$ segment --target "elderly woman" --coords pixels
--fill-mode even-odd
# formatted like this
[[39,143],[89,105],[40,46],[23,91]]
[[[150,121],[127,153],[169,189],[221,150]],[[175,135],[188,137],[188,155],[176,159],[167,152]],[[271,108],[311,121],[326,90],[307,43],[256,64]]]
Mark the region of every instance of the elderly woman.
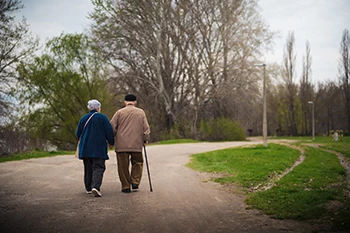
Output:
[[84,180],[86,193],[90,194],[93,193],[97,198],[102,196],[100,189],[102,184],[103,175],[106,168],[105,165],[105,160],[109,159],[107,152],[108,152],[108,148],[107,141],[112,146],[114,143],[114,139],[113,130],[109,121],[105,115],[100,113],[101,105],[98,100],[93,99],[93,100],[88,101],[88,108],[90,112],[82,117],[79,122],[76,135],[80,139],[79,148],[79,159],[82,159],[84,164]]

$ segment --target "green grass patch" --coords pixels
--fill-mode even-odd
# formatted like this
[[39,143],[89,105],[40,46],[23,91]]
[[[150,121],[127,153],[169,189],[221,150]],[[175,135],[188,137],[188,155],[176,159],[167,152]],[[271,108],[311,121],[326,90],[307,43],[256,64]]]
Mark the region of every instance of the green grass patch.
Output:
[[9,155],[1,155],[0,158],[0,164],[1,162],[14,161],[27,159],[36,158],[49,157],[59,155],[64,155],[68,154],[72,155],[76,152],[68,151],[52,151],[50,152],[38,150],[34,150],[34,151],[27,152]]
[[238,184],[245,188],[250,188],[262,183],[265,183],[270,177],[282,172],[287,168],[293,165],[295,160],[300,156],[300,151],[292,149],[288,147],[270,143],[268,147],[266,148],[261,145],[253,147],[246,147],[222,150],[198,154],[193,155],[187,166],[193,169],[208,172],[219,172],[227,175],[223,177],[214,180],[221,183],[226,183],[233,182]]
[[[285,146],[269,143],[267,149],[261,145],[253,147],[245,147],[221,150],[198,154],[193,155],[187,166],[193,169],[207,172],[222,173],[222,177],[213,180],[222,183],[233,183],[238,184],[243,187],[247,194],[246,203],[253,207],[261,210],[265,213],[275,218],[282,219],[305,220],[313,220],[317,222],[331,223],[334,228],[347,231],[350,230],[350,204],[349,191],[346,186],[346,171],[340,163],[336,155],[311,147],[305,147],[305,160],[280,180],[276,182],[274,187],[265,191],[253,192],[249,192],[249,187],[254,187],[260,184],[264,185],[269,178],[276,174],[280,173],[293,165],[296,160],[300,155],[300,151]],[[312,143],[322,144],[329,149],[336,150],[343,153],[347,151],[348,144],[344,139],[344,142],[333,142],[325,139],[326,143],[314,142]],[[310,141],[304,140],[305,142],[310,143]]]
[[348,136],[343,137],[342,140],[334,141],[329,137],[325,136],[317,136],[313,142],[310,137],[304,136],[302,137],[273,137],[270,139],[283,139],[296,140],[296,144],[298,145],[303,144],[321,144],[321,148],[336,151],[345,155],[346,157],[350,159],[350,137]]
[[330,137],[326,136],[316,136],[314,141],[312,141],[312,137],[310,136],[291,136],[289,137],[285,136],[283,137],[270,137],[267,139],[280,139],[295,140],[299,141],[301,143],[317,143],[315,144],[322,143],[340,143],[344,142],[346,143],[350,143],[350,137],[348,136],[343,137],[342,141],[336,141],[338,142],[332,141],[332,139]]
[[343,154],[344,155],[348,158],[350,159],[350,137],[344,137],[342,141],[333,141],[329,140],[328,142],[324,143],[323,147],[322,145],[321,147],[325,149],[336,151]]
[[350,159],[350,137],[348,136],[343,137],[342,140],[337,141],[333,141],[332,138],[325,136],[316,136],[314,141],[311,140],[311,136],[302,136],[298,137],[272,137],[269,139],[283,139],[296,140],[295,144],[297,145],[304,144],[322,144],[321,148],[336,151],[343,154],[348,158]]
[[188,143],[194,143],[201,142],[201,141],[190,139],[170,139],[172,140],[167,140],[154,143],[151,143],[157,145],[162,144],[160,145],[167,144],[173,144]]
[[263,192],[252,193],[246,202],[256,208],[263,210],[264,212],[277,218],[286,219],[304,220],[317,219],[323,217],[327,217],[327,210],[326,205],[336,200],[344,203],[344,193],[346,173],[345,169],[339,164],[339,160],[335,155],[312,148],[307,148],[304,161],[292,171],[279,181],[275,187]]

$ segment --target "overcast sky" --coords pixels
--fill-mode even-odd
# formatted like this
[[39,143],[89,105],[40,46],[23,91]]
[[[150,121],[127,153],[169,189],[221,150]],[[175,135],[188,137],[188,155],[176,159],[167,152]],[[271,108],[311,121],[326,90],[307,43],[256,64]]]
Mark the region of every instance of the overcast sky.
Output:
[[340,55],[340,44],[343,32],[346,27],[350,31],[350,0],[260,0],[259,4],[261,8],[261,15],[270,26],[270,30],[278,30],[280,33],[280,37],[275,39],[274,53],[269,53],[265,58],[267,62],[276,62],[281,64],[283,57],[283,51],[289,31],[294,31],[295,41],[295,46],[297,58],[297,76],[299,81],[302,70],[302,60],[305,55],[305,46],[307,39],[310,44],[312,60],[312,83],[323,82],[327,80],[337,81]]
[[[329,80],[336,80],[338,76],[338,72],[340,53],[340,45],[342,33],[345,28],[350,29],[350,0],[259,0],[258,3],[261,9],[261,15],[273,31],[279,31],[279,37],[275,37],[273,51],[267,53],[263,59],[267,64],[274,62],[281,64],[283,57],[283,50],[286,40],[289,31],[294,31],[295,37],[295,46],[297,58],[297,79],[299,80],[302,70],[302,58],[305,54],[305,44],[308,39],[310,44],[312,60],[312,79],[313,83],[322,82]],[[25,7],[20,14],[26,18],[31,30],[33,34],[40,37],[42,42],[55,36],[59,36],[62,32],[69,33],[82,32],[88,27],[90,22],[87,18],[88,13],[93,10],[93,6],[90,0],[21,0]]]

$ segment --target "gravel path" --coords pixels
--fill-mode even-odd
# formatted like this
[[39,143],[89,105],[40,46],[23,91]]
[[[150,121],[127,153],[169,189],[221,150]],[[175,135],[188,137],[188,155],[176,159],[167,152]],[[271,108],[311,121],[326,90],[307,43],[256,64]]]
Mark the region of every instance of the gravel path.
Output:
[[128,194],[120,192],[120,185],[117,174],[115,153],[110,151],[110,160],[106,163],[107,168],[101,190],[103,197],[97,198],[85,193],[83,182],[83,163],[70,155],[3,163],[0,164],[0,232],[60,232],[69,233],[90,232],[143,232],[147,233],[220,232],[249,233],[267,232],[271,233],[290,232],[313,232],[312,226],[305,223],[272,219],[255,210],[249,210],[244,203],[244,198],[231,192],[229,188],[213,182],[203,182],[206,178],[204,173],[194,171],[184,166],[189,160],[191,154],[232,147],[260,143],[262,141],[247,142],[202,143],[148,146],[147,151],[153,188],[150,193],[146,167],[143,176],[139,191]]

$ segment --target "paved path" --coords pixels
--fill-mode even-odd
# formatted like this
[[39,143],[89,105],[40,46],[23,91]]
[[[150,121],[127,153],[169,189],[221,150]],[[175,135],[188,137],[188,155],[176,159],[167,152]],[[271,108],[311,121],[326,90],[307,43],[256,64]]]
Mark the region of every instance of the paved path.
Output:
[[189,160],[191,154],[231,147],[258,143],[256,142],[225,142],[223,143],[202,143],[148,146],[147,151],[153,187],[154,192],[150,192],[146,168],[144,170],[143,178],[139,191],[128,194],[120,192],[120,185],[117,174],[115,153],[111,151],[101,191],[104,197],[98,199],[84,192],[82,162],[69,155],[4,163],[0,163],[0,232],[61,232],[68,233],[87,232],[91,233],[104,232],[143,232],[147,233],[220,232],[250,233],[265,232],[311,232],[309,225],[288,221],[283,221],[271,219],[255,210],[247,210],[242,197],[235,195],[223,186],[213,182],[203,182],[204,177],[203,173],[192,170],[184,166]]

